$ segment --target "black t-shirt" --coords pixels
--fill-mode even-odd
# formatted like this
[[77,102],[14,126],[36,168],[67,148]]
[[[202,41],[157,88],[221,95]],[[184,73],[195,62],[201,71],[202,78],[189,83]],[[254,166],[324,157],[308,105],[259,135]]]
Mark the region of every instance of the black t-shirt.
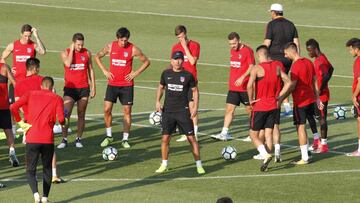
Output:
[[161,76],[160,83],[161,85],[165,86],[165,95],[164,108],[164,112],[175,112],[184,111],[189,109],[188,104],[189,103],[188,98],[188,93],[189,89],[196,86],[195,80],[191,73],[184,70],[182,70],[179,72],[175,72],[171,69],[166,69],[168,70],[164,70]]
[[297,30],[294,24],[290,21],[282,17],[273,20],[268,23],[266,30],[265,39],[269,39],[271,40],[271,44],[269,48],[271,56],[281,55],[283,56],[284,54],[284,50],[283,52],[284,47],[287,43],[292,42],[294,38],[298,38],[298,35]]

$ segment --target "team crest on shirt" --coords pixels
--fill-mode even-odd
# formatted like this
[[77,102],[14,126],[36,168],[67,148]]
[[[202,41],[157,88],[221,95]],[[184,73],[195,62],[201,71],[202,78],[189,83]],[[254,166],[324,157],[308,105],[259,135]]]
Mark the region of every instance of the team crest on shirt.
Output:
[[86,57],[82,56],[80,57],[82,61],[85,61],[85,58]]
[[239,53],[238,58],[241,59],[242,57],[241,53],[240,55]]
[[182,82],[182,84],[185,80],[185,77],[181,76],[180,78],[180,82]]
[[30,53],[31,53],[32,49],[31,48],[27,48],[27,52]]
[[128,52],[124,52],[123,56],[124,54],[124,57],[128,57],[129,53]]

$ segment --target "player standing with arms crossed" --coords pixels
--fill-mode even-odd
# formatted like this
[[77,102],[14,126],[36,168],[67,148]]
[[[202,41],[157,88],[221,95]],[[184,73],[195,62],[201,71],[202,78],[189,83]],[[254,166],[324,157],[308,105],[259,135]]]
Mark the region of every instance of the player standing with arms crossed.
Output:
[[[116,33],[117,40],[114,41],[108,44],[100,51],[94,57],[97,64],[108,80],[108,84],[104,101],[104,118],[106,130],[106,136],[101,143],[101,147],[106,147],[113,141],[111,125],[112,125],[112,112],[113,104],[119,99],[123,107],[124,118],[123,123],[123,133],[122,146],[125,148],[130,148],[128,140],[131,124],[131,112],[133,103],[134,89],[134,79],[144,71],[150,64],[149,60],[137,46],[129,42],[130,32],[127,28],[121,26]],[[110,67],[108,70],[100,59],[110,53]],[[132,65],[134,56],[138,58],[142,64],[135,72],[132,68]]]

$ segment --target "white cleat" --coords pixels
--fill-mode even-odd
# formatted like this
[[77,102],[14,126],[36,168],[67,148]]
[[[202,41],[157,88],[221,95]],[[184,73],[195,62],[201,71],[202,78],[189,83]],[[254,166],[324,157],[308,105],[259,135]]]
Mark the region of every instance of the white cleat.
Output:
[[187,141],[187,136],[185,135],[181,135],[180,138],[179,138],[175,141],[179,142],[182,142]]
[[264,157],[263,157],[259,154],[256,155],[255,156],[254,154],[253,159],[258,160],[264,160]]
[[250,137],[250,136],[245,137],[247,138],[240,139],[241,141],[246,142],[251,142],[252,141]]
[[233,139],[233,137],[229,134],[225,134],[227,135],[220,133],[216,135],[211,135],[211,138],[223,141],[225,141]]

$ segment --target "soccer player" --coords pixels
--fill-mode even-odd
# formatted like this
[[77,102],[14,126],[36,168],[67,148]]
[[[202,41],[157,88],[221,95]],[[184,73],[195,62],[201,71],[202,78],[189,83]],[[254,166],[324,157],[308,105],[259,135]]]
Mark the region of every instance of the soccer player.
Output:
[[[15,119],[26,134],[26,173],[29,184],[34,196],[35,203],[40,202],[40,198],[37,185],[36,173],[37,164],[40,154],[43,166],[43,196],[41,200],[42,203],[48,202],[48,198],[51,185],[51,165],[54,152],[54,143],[53,145],[54,136],[52,130],[57,118],[62,125],[65,124],[63,101],[61,97],[52,92],[54,84],[52,77],[45,77],[42,81],[41,90],[36,90],[28,92],[24,95],[10,107],[12,113]],[[26,119],[26,123],[20,118],[19,110],[24,105],[28,105],[28,114]]]
[[[19,100],[20,98],[28,92],[36,90],[41,90],[41,87],[42,81],[44,77],[39,75],[40,69],[40,61],[36,58],[29,58],[26,62],[26,70],[27,68],[26,76],[25,78],[18,81],[15,90],[15,101]],[[62,183],[65,181],[57,175],[57,173],[56,154],[54,153],[52,163],[52,183]],[[27,120],[28,112],[28,108],[26,104],[22,106],[22,110],[24,114],[24,118],[25,122]],[[26,144],[25,139],[26,141],[26,136],[24,132],[23,141],[23,143]]]
[[[39,36],[37,29],[28,24],[26,24],[21,27],[21,32],[20,39],[8,44],[2,54],[0,62],[5,64],[5,60],[12,54],[12,72],[16,80],[20,80],[26,77],[26,68],[25,64],[27,59],[31,57],[35,57],[37,52],[41,55],[43,55],[47,52]],[[9,96],[10,104],[15,101],[14,94],[14,88],[11,84],[9,87]],[[14,136],[16,133],[16,125],[13,125],[12,128]],[[33,34],[36,42],[32,42],[31,38]]]
[[11,114],[9,108],[8,86],[8,82],[9,80],[11,84],[15,85],[15,80],[12,75],[12,74],[8,65],[3,63],[0,63],[0,128],[3,129],[7,139],[7,141],[9,148],[9,160],[12,166],[15,167],[19,166],[19,162],[16,156],[14,140],[14,135],[12,130],[11,121]]
[[[185,26],[183,25],[178,25],[175,29],[175,36],[178,38],[179,42],[172,46],[171,56],[174,52],[179,51],[181,51],[184,55],[184,59],[183,66],[184,70],[188,71],[189,72],[193,75],[195,79],[196,85],[198,85],[197,71],[197,67],[196,67],[200,54],[200,44],[197,42],[189,39],[187,34],[187,30]],[[194,108],[194,104],[192,92],[190,89],[188,93],[189,105],[190,111]],[[195,137],[197,138],[198,126],[198,115],[196,115],[193,119]],[[188,140],[186,135],[183,135],[178,139],[176,141],[180,142]]]
[[[204,174],[205,172],[200,159],[200,154],[199,147],[194,134],[194,128],[192,120],[197,114],[198,106],[198,101],[199,94],[195,79],[191,73],[185,70],[182,66],[184,59],[184,55],[181,51],[173,52],[171,63],[172,69],[167,69],[162,73],[156,96],[156,110],[162,113],[162,138],[161,147],[162,163],[159,168],[154,172],[161,173],[168,171],[168,156],[170,139],[172,134],[178,125],[180,132],[186,135],[189,143],[191,144],[193,154],[196,164],[198,174]],[[194,107],[190,112],[188,97],[188,92],[191,88],[194,102]],[[165,97],[164,106],[160,103],[165,90]]]
[[[272,158],[270,154],[272,150],[272,146],[273,130],[277,116],[278,118],[279,109],[279,105],[284,98],[285,98],[290,87],[290,80],[286,73],[283,72],[277,62],[269,60],[269,54],[267,46],[261,45],[256,50],[256,54],[260,63],[252,68],[247,86],[247,92],[250,104],[251,104],[252,108],[250,127],[251,128],[250,133],[251,139],[260,154],[264,159],[260,169],[262,171],[266,171],[268,166]],[[268,152],[263,142],[263,141],[259,139],[260,130],[264,130],[266,142],[268,147]],[[283,89],[279,88],[282,80],[284,84]]]
[[228,36],[228,40],[230,48],[230,67],[229,90],[227,95],[226,104],[226,110],[224,118],[224,124],[221,133],[216,135],[211,135],[212,138],[225,141],[233,138],[228,132],[231,123],[233,119],[235,108],[241,104],[245,105],[246,111],[250,117],[251,109],[247,92],[247,84],[251,68],[255,63],[254,55],[253,51],[250,47],[246,45],[241,42],[239,34],[235,32],[231,32]]
[[[284,10],[281,4],[276,3],[271,5],[270,10],[272,20],[268,23],[266,29],[265,34],[264,45],[268,46],[270,51],[270,55],[273,60],[278,60],[282,62],[285,68],[286,73],[288,74],[291,66],[291,61],[285,57],[284,53],[283,48],[287,43],[292,42],[296,44],[298,48],[298,52],[300,53],[300,46],[298,34],[297,30],[294,24],[283,16]],[[284,114],[286,116],[291,116],[291,106],[287,98],[283,101],[285,111]]]
[[354,105],[355,118],[357,118],[358,135],[358,139],[359,145],[357,150],[351,153],[348,153],[347,156],[355,156],[360,157],[360,116],[359,118],[360,112],[360,108],[359,104],[360,100],[360,82],[359,84],[360,76],[360,39],[356,38],[352,38],[346,43],[346,47],[348,47],[350,54],[355,58],[353,66],[353,74],[354,76],[352,88],[352,101]]
[[[89,98],[89,95],[91,98],[95,97],[96,92],[95,85],[95,76],[92,64],[91,56],[91,52],[84,47],[84,37],[82,33],[75,33],[73,36],[71,46],[61,53],[61,57],[64,64],[65,73],[64,80],[65,78],[64,95],[63,99],[64,101],[64,107],[66,114],[67,119],[71,119],[70,118],[74,104],[77,103],[77,113],[78,117],[77,122],[77,137],[75,141],[75,146],[78,148],[82,148],[81,138],[85,127],[85,114]],[[68,142],[67,138],[68,134],[68,130],[69,124],[64,127],[62,133],[63,138],[61,143],[56,147],[59,149],[65,148]],[[89,86],[89,80],[90,78],[91,88]]]
[[[133,103],[134,89],[134,79],[138,76],[150,65],[150,61],[137,46],[129,42],[130,32],[127,28],[121,26],[116,33],[117,40],[114,41],[106,45],[102,50],[98,52],[94,58],[99,67],[108,80],[108,84],[104,101],[104,116],[106,131],[106,137],[101,143],[101,147],[106,147],[113,141],[111,125],[112,125],[112,112],[113,104],[119,99],[123,107],[124,118],[123,123],[123,133],[122,146],[125,148],[130,148],[128,140],[131,124],[131,112]],[[132,68],[133,57],[137,57],[141,61],[141,65],[135,72]],[[110,67],[108,70],[101,60],[106,54],[110,54]]]
[[330,93],[328,83],[331,78],[334,69],[332,65],[328,60],[324,53],[321,52],[319,44],[315,39],[309,39],[306,43],[306,47],[309,57],[315,58],[314,63],[315,71],[317,78],[318,85],[320,93],[320,99],[324,106],[322,111],[315,107],[315,115],[318,119],[319,117],[320,127],[321,140],[319,143],[319,137],[314,137],[314,139],[312,147],[315,153],[324,153],[328,152],[327,135],[328,128],[327,121],[327,110],[328,102],[330,98]]
[[293,112],[293,119],[296,126],[301,153],[301,160],[292,162],[294,163],[292,164],[299,165],[309,164],[308,137],[306,131],[306,119],[311,116],[314,116],[315,101],[318,109],[323,111],[323,105],[319,97],[319,90],[317,85],[317,81],[314,67],[312,63],[309,59],[301,57],[299,53],[298,54],[298,49],[295,43],[291,42],[284,47],[285,56],[294,62],[291,67],[291,86],[290,91],[292,95],[294,103]]

